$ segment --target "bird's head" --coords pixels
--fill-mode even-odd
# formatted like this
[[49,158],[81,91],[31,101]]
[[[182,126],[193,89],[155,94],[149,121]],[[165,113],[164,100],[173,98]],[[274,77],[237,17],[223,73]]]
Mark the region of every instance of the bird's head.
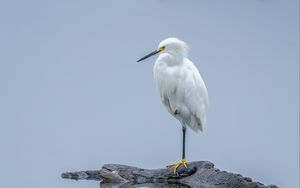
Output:
[[182,41],[176,38],[168,38],[160,42],[157,49],[149,54],[138,60],[137,62],[139,62],[152,56],[158,53],[168,53],[174,56],[181,58],[187,56],[188,47],[185,42]]
[[163,52],[172,54],[173,55],[177,55],[186,56],[187,54],[188,47],[186,43],[182,41],[177,38],[168,38],[160,42],[159,47],[158,45],[158,50],[163,53]]

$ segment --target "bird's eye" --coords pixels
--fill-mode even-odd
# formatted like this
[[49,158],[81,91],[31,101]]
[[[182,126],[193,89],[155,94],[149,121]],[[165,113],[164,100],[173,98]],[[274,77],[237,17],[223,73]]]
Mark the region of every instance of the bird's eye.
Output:
[[159,48],[159,51],[161,51],[165,50],[165,46],[163,46]]

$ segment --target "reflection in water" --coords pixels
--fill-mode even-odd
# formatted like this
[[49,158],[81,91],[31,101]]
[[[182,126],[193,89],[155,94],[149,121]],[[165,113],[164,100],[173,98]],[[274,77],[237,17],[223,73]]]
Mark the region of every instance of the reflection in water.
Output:
[[158,188],[190,188],[190,186],[185,185],[181,184],[177,184],[161,183],[151,183],[139,184],[121,183],[100,183],[100,188],[123,188],[140,187]]

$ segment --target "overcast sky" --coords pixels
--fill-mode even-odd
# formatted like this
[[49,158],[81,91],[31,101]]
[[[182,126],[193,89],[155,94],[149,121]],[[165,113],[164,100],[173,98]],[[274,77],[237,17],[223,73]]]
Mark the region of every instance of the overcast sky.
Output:
[[206,126],[203,133],[197,134],[188,129],[187,136],[187,157],[188,161],[201,160],[209,160],[222,170],[238,173],[252,178],[265,184],[275,184],[280,187],[299,188],[299,182],[299,22],[299,3],[295,0],[263,0],[241,1],[180,0],[74,1],[13,1],[0,1],[0,187],[91,188],[99,186],[94,182],[77,182],[62,180],[59,174],[64,171],[92,169],[99,169],[104,163],[119,163],[148,168],[160,168],[180,160],[181,154],[181,130],[179,122],[169,115],[161,103],[153,79],[153,66],[156,56],[138,64],[136,60],[154,50],[160,41],[173,35],[187,42],[190,47],[189,57],[199,69],[208,89],[210,100],[210,106]]

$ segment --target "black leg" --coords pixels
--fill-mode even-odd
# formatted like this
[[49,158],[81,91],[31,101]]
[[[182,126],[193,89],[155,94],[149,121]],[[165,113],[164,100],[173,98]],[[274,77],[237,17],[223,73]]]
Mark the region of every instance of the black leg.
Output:
[[185,159],[185,142],[186,128],[184,127],[182,127],[183,137],[183,142],[182,155],[182,159]]

